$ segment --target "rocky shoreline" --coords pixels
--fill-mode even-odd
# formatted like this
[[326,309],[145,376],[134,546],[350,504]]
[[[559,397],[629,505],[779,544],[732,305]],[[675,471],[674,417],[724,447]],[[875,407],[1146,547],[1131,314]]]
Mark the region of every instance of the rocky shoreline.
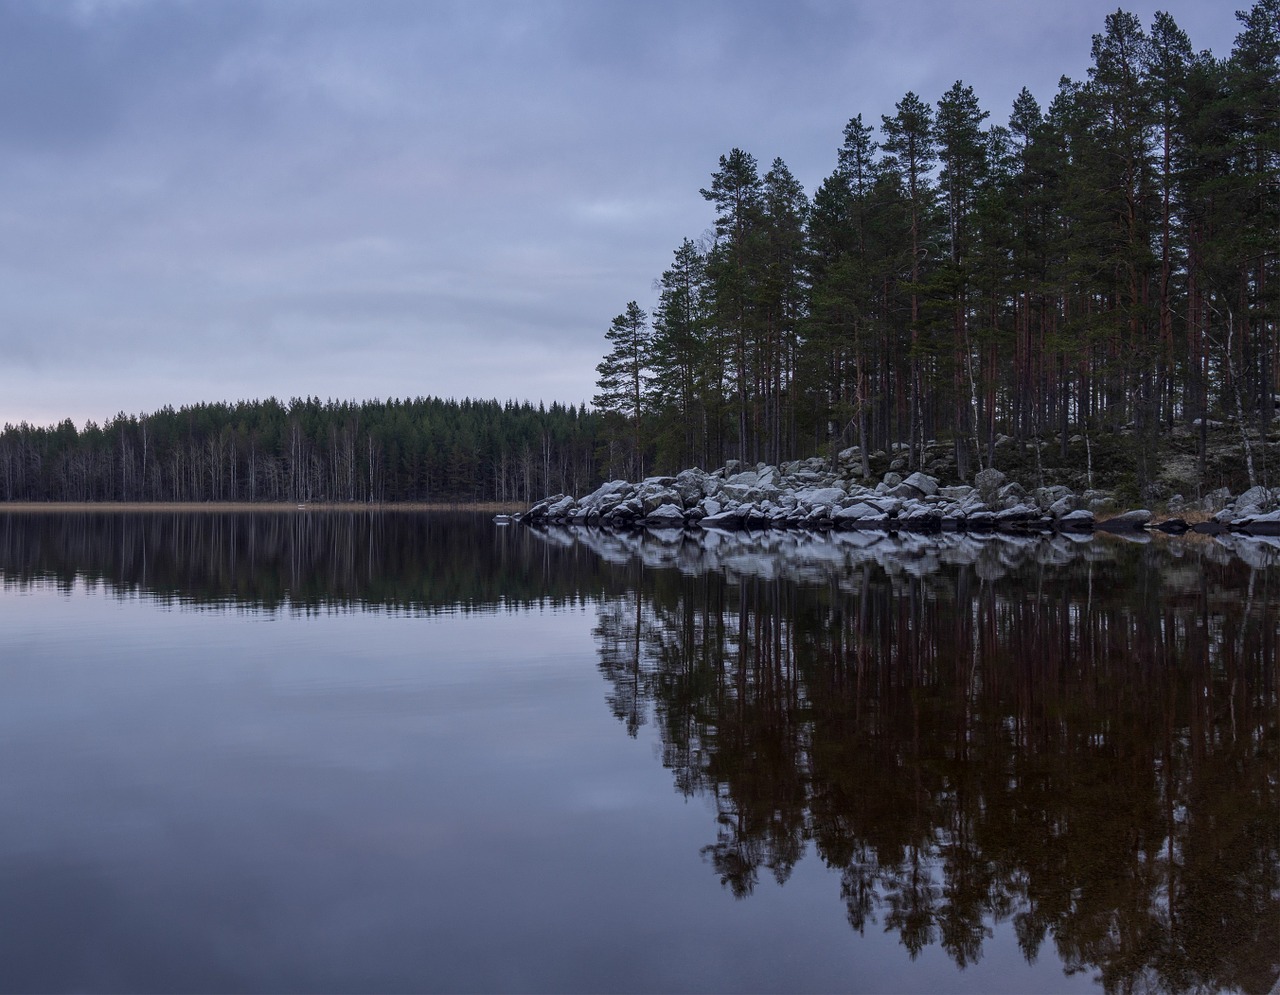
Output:
[[[1108,491],[1086,491],[1080,495],[1064,485],[1028,488],[995,469],[980,471],[972,485],[943,486],[937,478],[918,471],[905,476],[891,471],[873,486],[854,478],[854,469],[845,462],[835,470],[828,461],[815,458],[780,464],[746,466],[735,460],[712,472],[689,468],[674,476],[655,476],[636,483],[613,479],[580,499],[564,493],[546,497],[515,518],[518,522],[596,526],[616,530],[660,529],[747,530],[791,529],[804,530],[861,529],[924,532],[1068,532],[1158,530],[1174,534],[1191,531],[1213,534],[1228,531],[1259,535],[1280,535],[1280,488],[1254,487],[1235,497],[1225,490],[1215,491],[1198,502],[1170,501],[1170,516],[1159,519],[1145,508],[1110,514],[1116,503]],[[1193,512],[1194,524],[1178,515]]]

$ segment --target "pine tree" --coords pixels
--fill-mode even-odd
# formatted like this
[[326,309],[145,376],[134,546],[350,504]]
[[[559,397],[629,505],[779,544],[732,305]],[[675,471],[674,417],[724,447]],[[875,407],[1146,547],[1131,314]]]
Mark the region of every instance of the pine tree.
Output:
[[923,441],[922,380],[921,260],[930,233],[929,225],[934,191],[929,178],[935,159],[932,109],[913,92],[908,92],[895,107],[894,117],[882,116],[886,170],[896,175],[905,192],[910,212],[910,367],[909,453],[912,466],[917,464]]
[[675,252],[672,266],[660,276],[660,299],[653,315],[651,408],[660,413],[658,462],[673,469],[708,461],[708,431],[709,411],[718,414],[719,377],[709,332],[707,317],[706,259],[696,244],[686,238]]
[[989,113],[981,110],[973,88],[957,81],[939,101],[935,132],[941,165],[940,192],[947,218],[948,234],[948,254],[945,274],[951,300],[953,349],[952,380],[954,421],[953,438],[958,473],[961,479],[969,478],[969,446],[973,431],[971,413],[976,404],[969,327],[969,279],[972,218],[981,185],[987,180],[989,141],[980,127]]
[[594,406],[630,429],[631,449],[627,456],[628,472],[634,479],[644,475],[643,414],[652,376],[651,359],[652,334],[646,313],[632,300],[623,313],[615,317],[605,336],[612,348],[598,365],[597,393],[593,400]]
[[758,279],[761,252],[762,188],[755,158],[737,148],[719,159],[719,169],[713,174],[711,186],[700,191],[703,197],[714,204],[717,211],[715,225],[717,240],[707,261],[707,272],[712,293],[712,313],[716,331],[729,345],[732,355],[731,381],[737,415],[737,446],[739,458],[746,459],[755,441],[751,429],[753,347],[760,320],[754,291]]

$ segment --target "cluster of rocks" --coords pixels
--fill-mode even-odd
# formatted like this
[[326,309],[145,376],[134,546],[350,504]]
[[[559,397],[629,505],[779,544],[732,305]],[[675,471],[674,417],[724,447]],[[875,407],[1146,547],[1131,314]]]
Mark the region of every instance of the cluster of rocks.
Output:
[[[803,530],[866,529],[920,531],[1088,532],[1098,528],[1114,531],[1142,529],[1152,525],[1152,512],[1138,509],[1095,522],[1095,511],[1110,504],[1110,495],[1095,490],[1077,494],[1065,485],[1027,489],[995,468],[978,472],[974,485],[940,486],[938,479],[918,471],[905,477],[893,470],[872,487],[816,458],[774,466],[762,464],[747,468],[735,460],[712,473],[692,468],[673,476],[654,476],[637,483],[614,479],[581,499],[561,493],[538,502],[517,519],[527,523],[593,525],[619,530],[695,528],[726,530],[799,529]],[[1257,487],[1229,503],[1232,516],[1207,523],[1208,530],[1235,528],[1264,533],[1280,530],[1280,492]],[[1176,533],[1192,527],[1182,519],[1170,519],[1152,526]]]
[[[1233,530],[1255,532],[1261,534],[1280,534],[1280,487],[1271,489],[1261,486],[1254,486],[1234,498],[1226,487],[1212,492],[1201,501],[1201,510],[1212,515],[1211,521]],[[1176,505],[1171,501],[1171,509]]]

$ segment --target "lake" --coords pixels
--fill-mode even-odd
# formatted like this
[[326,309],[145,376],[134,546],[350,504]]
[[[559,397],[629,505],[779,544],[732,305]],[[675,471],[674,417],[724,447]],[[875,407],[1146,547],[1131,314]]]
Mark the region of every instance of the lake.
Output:
[[1280,543],[1267,539],[894,536],[881,533],[615,536],[586,530],[501,527],[479,514],[293,512],[0,514],[0,987],[7,991],[1268,991],[1280,970]]

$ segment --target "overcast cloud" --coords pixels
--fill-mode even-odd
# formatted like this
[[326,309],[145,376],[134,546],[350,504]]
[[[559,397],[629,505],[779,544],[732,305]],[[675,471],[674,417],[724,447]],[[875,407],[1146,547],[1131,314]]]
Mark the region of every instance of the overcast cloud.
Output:
[[[1115,0],[800,3],[416,2],[239,2],[233,0],[0,1],[0,422],[85,421],[192,402],[310,395],[356,399],[428,395],[575,402],[589,400],[608,322],[633,298],[650,308],[654,282],[683,236],[696,237],[713,223],[700,194],[721,155],[738,145],[766,165],[780,155],[810,193],[833,168],[843,126],[854,113],[875,124],[910,89],[932,103],[958,78],[973,85],[993,122],[1003,122],[1021,85],[1047,106],[1062,74],[1084,78],[1091,43]],[[1232,3],[1173,0],[1123,5],[1149,26],[1155,9],[1169,10],[1197,47],[1228,55],[1237,28]]]

